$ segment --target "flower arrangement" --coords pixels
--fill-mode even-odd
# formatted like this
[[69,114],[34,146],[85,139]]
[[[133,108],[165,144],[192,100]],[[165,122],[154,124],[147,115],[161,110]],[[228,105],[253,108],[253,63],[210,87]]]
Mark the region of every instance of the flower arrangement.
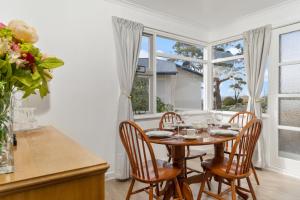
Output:
[[51,70],[61,66],[64,64],[62,60],[55,57],[49,57],[44,54],[34,45],[38,40],[38,36],[36,30],[21,20],[13,20],[6,25],[0,22],[0,174],[5,173],[10,173],[14,171],[13,160],[12,145],[13,141],[12,126],[13,121],[12,116],[13,111],[11,102],[13,91],[20,91],[24,92],[23,99],[38,92],[42,98],[49,93],[48,83],[52,78]]
[[38,40],[38,36],[36,30],[21,20],[12,20],[6,25],[0,22],[0,82],[4,83],[6,93],[15,90],[24,91],[24,98],[39,91],[40,96],[43,97],[49,93],[48,83],[52,78],[51,70],[61,66],[64,64],[62,60],[55,57],[48,57],[44,54],[34,45]]

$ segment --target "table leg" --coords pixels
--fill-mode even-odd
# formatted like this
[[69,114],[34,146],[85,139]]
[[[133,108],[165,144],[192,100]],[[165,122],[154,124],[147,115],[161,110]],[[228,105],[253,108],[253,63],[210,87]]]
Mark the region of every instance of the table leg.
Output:
[[173,166],[178,168],[181,169],[181,174],[177,177],[184,199],[189,200],[193,200],[193,195],[188,183],[185,177],[184,159],[185,157],[185,146],[172,146],[172,152],[173,162]]
[[224,143],[217,143],[219,144],[214,144],[214,162],[223,162],[224,158]]

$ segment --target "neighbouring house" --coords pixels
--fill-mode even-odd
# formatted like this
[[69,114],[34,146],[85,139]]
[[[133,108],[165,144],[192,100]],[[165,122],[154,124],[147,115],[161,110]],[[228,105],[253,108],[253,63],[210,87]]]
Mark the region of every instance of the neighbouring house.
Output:
[[[203,70],[202,66],[197,66],[188,61],[183,62],[179,62],[168,60],[156,59],[157,87],[157,95],[165,104],[169,104],[173,105],[176,110],[182,110],[201,109],[203,106],[202,98],[203,96]],[[138,71],[141,73],[146,73],[149,68],[149,58],[140,58],[138,62]]]

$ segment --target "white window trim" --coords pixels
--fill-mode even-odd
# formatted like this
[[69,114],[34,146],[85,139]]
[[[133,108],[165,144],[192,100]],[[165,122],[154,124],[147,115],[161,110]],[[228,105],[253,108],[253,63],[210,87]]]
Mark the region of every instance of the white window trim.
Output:
[[212,62],[212,64],[223,62],[225,62],[235,60],[244,59],[244,55],[235,55],[237,56],[232,56],[224,58],[213,59],[211,62]]
[[176,59],[185,61],[194,62],[200,63],[202,64],[206,64],[207,62],[207,60],[203,60],[194,58],[187,57],[179,55],[175,55],[171,54],[163,53],[156,52],[156,56],[158,57],[162,57]]
[[[156,57],[163,57],[176,59],[188,61],[193,62],[197,62],[203,64],[204,85],[205,89],[203,99],[203,110],[200,111],[198,110],[179,112],[182,115],[196,115],[211,112],[211,113],[220,112],[227,116],[232,115],[237,112],[231,111],[219,111],[213,109],[213,64],[221,62],[231,61],[233,60],[244,59],[244,55],[230,56],[232,57],[213,59],[212,56],[212,48],[213,46],[235,41],[243,39],[243,35],[239,35],[219,40],[209,43],[187,37],[148,28],[145,28],[144,33],[152,35],[153,43],[151,47],[152,55],[151,61],[152,61],[151,65],[153,74],[152,78],[153,82],[152,95],[153,93],[152,104],[151,114],[134,115],[134,120],[152,119],[156,119],[161,117],[163,113],[156,113],[156,67],[152,67],[156,65]],[[190,58],[178,55],[174,55],[163,53],[156,52],[156,39],[157,35],[169,38],[183,42],[187,44],[203,46],[204,48],[204,53],[203,60],[192,58]],[[281,63],[281,65],[285,65],[300,64],[300,61]],[[262,116],[264,118],[270,118],[268,107],[267,113],[263,113]],[[270,95],[269,93],[268,98],[268,102],[270,102]]]
[[[156,113],[157,107],[156,100],[157,96],[156,89],[157,85],[157,81],[156,66],[156,58],[159,57],[169,58],[199,63],[203,64],[204,70],[203,69],[204,80],[206,76],[207,76],[205,72],[207,71],[207,66],[209,62],[209,58],[207,49],[208,47],[208,43],[201,41],[178,35],[156,30],[155,29],[145,28],[143,34],[147,36],[151,36],[149,52],[150,51],[149,55],[150,63],[149,72],[151,72],[152,81],[153,81],[152,85],[152,89],[150,95],[152,92],[152,97],[150,102],[150,112],[152,113],[147,113],[138,115],[134,115],[134,120],[147,119],[153,119],[160,118],[163,113]],[[156,52],[156,39],[157,35],[168,38],[182,42],[186,44],[194,45],[204,47],[203,60],[199,59],[182,56]],[[203,101],[203,110],[187,111],[179,112],[184,115],[197,113],[197,114],[206,112],[208,111],[202,111],[208,109],[204,105],[207,105],[206,99],[204,94]],[[208,89],[205,87],[204,92],[206,94]]]

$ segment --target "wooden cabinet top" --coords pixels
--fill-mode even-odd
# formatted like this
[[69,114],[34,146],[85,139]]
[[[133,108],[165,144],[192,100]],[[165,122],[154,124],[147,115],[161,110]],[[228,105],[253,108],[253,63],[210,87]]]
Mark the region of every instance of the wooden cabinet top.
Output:
[[63,134],[53,127],[49,126],[38,129],[29,131],[18,132],[17,137],[18,145],[14,150],[15,172],[10,174],[4,174],[0,175],[0,193],[22,188],[29,186],[41,184],[46,184],[50,182],[96,173],[104,173],[110,167],[106,162],[88,151],[68,137]]

